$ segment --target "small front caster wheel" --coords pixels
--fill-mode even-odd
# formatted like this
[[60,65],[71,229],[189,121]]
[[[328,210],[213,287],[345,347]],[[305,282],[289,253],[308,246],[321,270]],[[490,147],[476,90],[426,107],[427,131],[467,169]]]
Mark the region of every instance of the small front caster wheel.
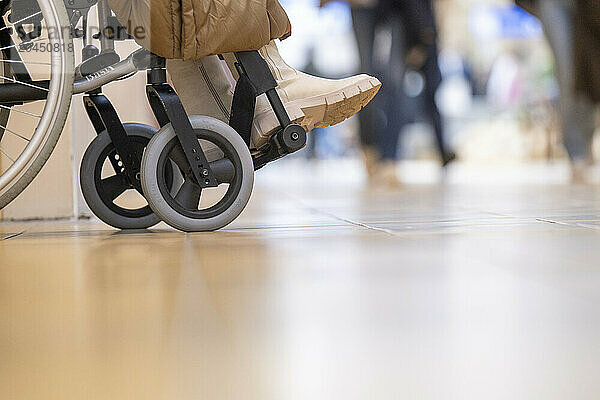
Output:
[[[252,157],[247,146],[239,134],[228,125],[214,118],[201,116],[191,116],[190,121],[211,168],[219,183],[219,187],[202,189],[195,180],[175,132],[170,124],[161,129],[147,146],[142,163],[142,186],[151,207],[160,218],[174,228],[187,232],[201,232],[221,229],[236,219],[248,204],[254,184],[254,169]],[[177,165],[183,177],[183,183],[175,184],[170,190],[167,179],[167,173],[172,162]]]
[[[91,211],[100,219],[107,224],[119,229],[146,229],[155,225],[160,222],[160,218],[154,214],[141,192],[141,182],[131,182],[127,175],[121,171],[123,165],[109,136],[105,130],[93,140],[85,152],[80,169],[80,182],[83,195]],[[137,155],[137,159],[141,160],[145,148],[156,132],[155,128],[141,124],[128,123],[124,125],[128,138],[133,146]],[[171,168],[168,175],[169,185],[173,180],[173,169]]]

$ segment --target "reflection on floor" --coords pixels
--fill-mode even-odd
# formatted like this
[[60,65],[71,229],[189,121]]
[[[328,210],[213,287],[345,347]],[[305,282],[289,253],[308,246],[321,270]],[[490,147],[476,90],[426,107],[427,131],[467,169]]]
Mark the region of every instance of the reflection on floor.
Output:
[[258,174],[255,195],[247,212],[229,228],[218,233],[186,235],[161,226],[150,232],[119,233],[96,222],[0,223],[0,387],[2,399],[383,399],[597,399],[600,389],[597,366],[600,361],[600,191],[596,188],[513,180],[456,179],[441,185],[409,185],[397,192],[362,188],[360,168],[356,164],[307,167],[292,163],[282,169],[268,169]]

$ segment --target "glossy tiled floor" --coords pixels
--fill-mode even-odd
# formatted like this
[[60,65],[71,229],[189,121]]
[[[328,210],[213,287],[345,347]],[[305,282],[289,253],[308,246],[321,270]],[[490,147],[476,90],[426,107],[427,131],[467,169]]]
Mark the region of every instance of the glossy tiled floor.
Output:
[[117,233],[96,222],[0,223],[0,337],[0,399],[330,399],[597,399],[600,395],[600,189],[553,184],[552,173],[540,172],[546,183],[500,182],[496,175],[468,174],[442,185],[410,185],[397,192],[362,189],[358,178],[350,177],[355,166],[295,167],[260,172],[251,206],[234,225],[218,233],[186,235],[161,226],[149,233]]

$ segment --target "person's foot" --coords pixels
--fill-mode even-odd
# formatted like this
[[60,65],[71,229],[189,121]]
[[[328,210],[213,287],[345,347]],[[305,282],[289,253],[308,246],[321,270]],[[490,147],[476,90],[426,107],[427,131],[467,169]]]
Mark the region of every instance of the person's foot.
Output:
[[392,190],[401,188],[402,184],[398,176],[398,164],[392,160],[381,160],[373,167],[373,173],[369,175],[369,183],[373,188]]
[[375,147],[371,146],[363,146],[362,149],[364,158],[364,162],[367,173],[369,177],[373,176],[376,172],[377,166],[381,159],[379,151]]
[[456,155],[454,152],[446,152],[443,157],[442,162],[442,167],[445,168],[450,164],[456,161],[457,156]]
[[[278,92],[292,121],[303,126],[307,132],[315,128],[335,125],[354,115],[370,102],[380,89],[381,83],[378,79],[364,74],[338,80],[326,79],[313,76],[297,71],[286,63],[280,55],[274,41],[259,51],[266,61],[278,84]],[[258,101],[255,116],[255,121],[258,128],[253,133],[254,146],[259,147],[266,142],[274,130],[278,128],[279,124],[265,96],[261,96]]]
[[591,162],[587,160],[575,160],[571,162],[571,184],[588,184],[588,178],[589,169]]

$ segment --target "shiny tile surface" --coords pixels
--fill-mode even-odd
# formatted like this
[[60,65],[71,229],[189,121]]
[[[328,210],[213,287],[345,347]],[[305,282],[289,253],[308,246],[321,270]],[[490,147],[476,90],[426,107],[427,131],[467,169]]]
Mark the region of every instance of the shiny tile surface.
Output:
[[358,179],[338,179],[340,172],[291,167],[266,170],[258,174],[255,194],[247,212],[229,228],[218,233],[185,235],[161,225],[150,232],[118,233],[97,222],[1,223],[0,230],[0,399],[525,399],[597,399],[600,394],[600,309],[600,191],[596,186],[574,187],[563,184],[475,183],[460,179],[442,184],[409,185],[397,192],[364,187]]

